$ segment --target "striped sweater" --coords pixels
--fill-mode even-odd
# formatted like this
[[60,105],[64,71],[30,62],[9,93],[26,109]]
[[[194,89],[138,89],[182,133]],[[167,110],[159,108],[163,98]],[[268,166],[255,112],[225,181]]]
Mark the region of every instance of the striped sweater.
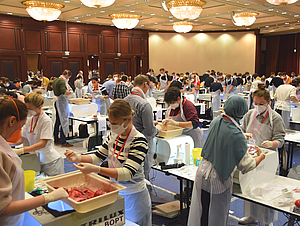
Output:
[[[121,168],[117,168],[118,172],[118,176],[117,180],[120,181],[127,181],[131,179],[139,168],[144,162],[148,149],[148,143],[146,139],[142,134],[137,131],[136,130],[136,134],[132,141],[130,145],[130,150],[128,154],[127,161],[125,157],[123,153],[124,149],[123,149],[118,158],[118,159],[122,165],[123,164],[125,160],[126,160],[125,165]],[[110,142],[111,138],[111,134],[110,134],[106,141],[95,154],[101,161],[101,162],[105,160],[108,156],[108,143]],[[122,136],[120,135],[117,145],[115,153],[116,158],[126,138],[126,136]],[[113,146],[114,149],[116,144],[116,140],[115,139]]]

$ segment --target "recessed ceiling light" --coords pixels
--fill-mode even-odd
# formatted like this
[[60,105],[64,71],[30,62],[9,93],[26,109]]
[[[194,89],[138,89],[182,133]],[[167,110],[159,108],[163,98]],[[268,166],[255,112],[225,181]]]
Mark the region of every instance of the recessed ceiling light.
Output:
[[242,9],[238,9],[238,11],[244,11]]
[[78,19],[80,17],[74,17],[74,19]]
[[250,28],[245,28],[248,30],[250,30]]
[[77,21],[79,23],[82,21]]
[[170,20],[168,21],[173,22],[175,20]]
[[110,26],[114,26],[112,23]]
[[139,4],[137,1],[136,4]]
[[173,18],[173,16],[169,16],[169,18]]
[[105,11],[100,11],[101,13],[105,13]]
[[162,14],[161,16],[163,16]]
[[226,26],[226,24],[222,24],[222,26]]
[[152,13],[149,15],[153,16],[156,14]]
[[133,12],[132,13],[136,11],[132,10],[129,12]]
[[286,25],[290,23],[286,22],[285,25],[286,23]]
[[154,24],[158,24],[156,21]]
[[265,26],[267,28],[270,26]]
[[63,1],[66,3],[70,3],[70,1],[68,0]]
[[212,24],[214,22],[209,22],[209,24]]
[[128,7],[131,5],[127,4],[124,6]]
[[143,0],[146,2],[151,1],[149,0]]
[[268,11],[272,11],[274,10],[270,8],[269,10],[268,8]]
[[91,16],[91,14],[87,14],[86,16]]
[[300,16],[296,14],[295,16],[294,14],[294,17],[298,17]]
[[194,20],[196,22],[199,20]]
[[202,31],[204,30],[199,30]]
[[143,26],[145,25],[140,25]]
[[287,12],[282,12],[282,14],[287,14]]
[[223,31],[226,31],[226,29],[223,29]]
[[158,29],[155,29],[155,31],[158,31]]
[[55,19],[58,20],[60,19]]
[[243,4],[246,6],[251,5],[248,3]]
[[216,13],[216,15],[219,15],[221,13]]
[[10,12],[6,13],[9,15],[12,15],[12,13]]

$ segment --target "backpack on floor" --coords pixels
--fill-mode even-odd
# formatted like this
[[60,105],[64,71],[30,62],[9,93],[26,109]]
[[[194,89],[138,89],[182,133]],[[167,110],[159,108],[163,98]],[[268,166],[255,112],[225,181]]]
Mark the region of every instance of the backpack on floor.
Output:
[[80,124],[78,128],[79,132],[79,138],[85,138],[89,137],[88,131],[87,124]]

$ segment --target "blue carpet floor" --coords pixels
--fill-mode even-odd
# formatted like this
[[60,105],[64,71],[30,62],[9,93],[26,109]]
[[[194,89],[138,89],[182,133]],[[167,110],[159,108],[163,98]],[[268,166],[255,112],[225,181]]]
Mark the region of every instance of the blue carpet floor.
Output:
[[[174,193],[179,193],[179,181],[172,176],[167,176],[163,173],[155,170],[151,170],[150,175],[150,181],[155,185],[170,191]],[[171,219],[159,216],[153,214],[152,221],[152,225],[156,226],[169,225],[174,226],[181,225],[185,225],[187,217],[187,215],[184,215],[179,218]],[[176,200],[172,194],[154,188],[151,192],[152,208],[155,209],[155,206],[164,203]],[[231,203],[230,211],[231,210],[231,214],[240,218],[243,217],[243,213],[244,201],[239,198]],[[272,224],[275,226],[280,226],[285,224],[288,220],[286,216],[285,217],[280,211],[278,214],[278,220]],[[297,147],[294,149],[293,166],[300,165],[300,148]],[[72,163],[65,159],[65,173],[70,172],[76,170]],[[228,225],[239,225],[237,221],[229,218],[227,224]],[[204,131],[204,140],[206,139],[207,133],[209,131]],[[263,225],[258,223],[252,225]],[[287,150],[287,144],[286,147]]]

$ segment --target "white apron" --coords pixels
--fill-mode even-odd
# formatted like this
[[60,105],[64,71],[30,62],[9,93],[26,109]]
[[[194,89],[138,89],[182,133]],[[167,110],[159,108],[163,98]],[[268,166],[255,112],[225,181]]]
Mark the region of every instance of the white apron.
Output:
[[[227,226],[228,214],[230,207],[232,191],[232,179],[234,172],[232,172],[230,177],[225,181],[217,172],[211,163],[205,159],[203,159],[200,164],[198,168],[196,173],[192,196],[191,206],[188,218],[188,226]],[[210,200],[209,207],[208,221],[208,225],[201,225],[201,217],[203,213],[206,209],[202,208],[202,190],[209,193]],[[225,115],[242,131],[240,125],[232,118],[228,115],[224,114]]]
[[82,98],[82,89],[81,88],[77,88],[77,86],[75,90],[76,98]]
[[220,97],[221,90],[217,90],[216,92],[212,92],[211,94],[212,100],[212,112],[217,111],[221,109],[221,95]]
[[[68,100],[68,96],[66,95],[61,94],[60,96],[54,96],[53,109],[53,113],[52,117],[54,124],[56,120],[56,114],[59,114],[60,121],[61,125],[61,127],[63,130],[64,135],[67,136],[69,133],[69,115]],[[54,105],[56,102],[57,113],[54,106]]]
[[[144,179],[143,165],[140,165],[134,176],[128,181],[116,181],[120,184],[127,187],[127,188],[119,192],[124,197],[125,201],[125,218],[139,225],[148,226],[152,226],[151,213],[151,201],[150,196],[145,184]],[[108,144],[108,164],[109,168],[122,168],[126,163],[126,159],[122,164],[113,153],[114,149],[114,144],[115,146],[118,135],[113,133]],[[133,126],[126,143],[122,152],[127,159],[130,149],[130,145],[132,141],[135,137],[138,132]]]
[[[268,104],[269,119],[270,121],[270,126],[262,123],[257,120],[257,111],[255,110],[252,112],[249,123],[246,130],[247,133],[252,133],[256,145],[261,146],[261,143],[267,140],[271,141],[272,139],[273,129],[272,114],[272,110]],[[246,201],[244,201],[244,216],[252,216],[262,224],[270,224],[270,223],[278,220],[278,212],[270,208],[266,207]],[[277,151],[277,147],[276,149],[271,149]]]
[[165,75],[166,79],[166,80],[161,79],[161,76],[160,79],[160,90],[162,90],[166,88],[168,84],[168,79],[167,75]]
[[[16,171],[14,177],[12,181],[12,192],[11,190],[12,201],[16,201],[25,199],[25,191],[24,172],[22,168],[21,169],[22,161],[18,156],[12,149],[8,143],[6,142],[2,136],[0,136],[0,149],[9,155],[15,164],[16,166]],[[1,217],[0,220],[0,225],[6,225],[23,226],[24,214],[24,213],[20,214],[19,214],[11,216]]]
[[102,92],[100,90],[98,85],[98,89],[93,91],[92,96],[92,102],[97,104],[100,108],[100,114],[103,115],[107,115],[107,109],[109,108],[110,104],[110,102],[108,98],[107,99],[103,98],[97,97],[98,95],[102,96]]
[[282,110],[282,114],[281,115],[283,119],[285,125],[285,129],[289,129],[290,120],[290,116],[291,106],[290,99],[284,101],[278,100],[277,100],[275,104],[274,109],[277,109]]
[[[203,131],[198,127],[195,129],[188,129],[186,128],[184,129],[182,134],[185,134],[191,136],[194,142],[194,148],[202,148],[203,146]],[[183,106],[182,102],[181,100],[180,107],[180,112],[178,115],[174,116],[170,116],[171,107],[170,109],[170,106],[167,110],[167,118],[169,118],[179,122],[188,122],[185,116],[184,117]],[[184,103],[186,100],[187,99],[184,99]]]
[[242,89],[242,84],[241,84],[237,86],[237,93],[242,93],[243,92]]

